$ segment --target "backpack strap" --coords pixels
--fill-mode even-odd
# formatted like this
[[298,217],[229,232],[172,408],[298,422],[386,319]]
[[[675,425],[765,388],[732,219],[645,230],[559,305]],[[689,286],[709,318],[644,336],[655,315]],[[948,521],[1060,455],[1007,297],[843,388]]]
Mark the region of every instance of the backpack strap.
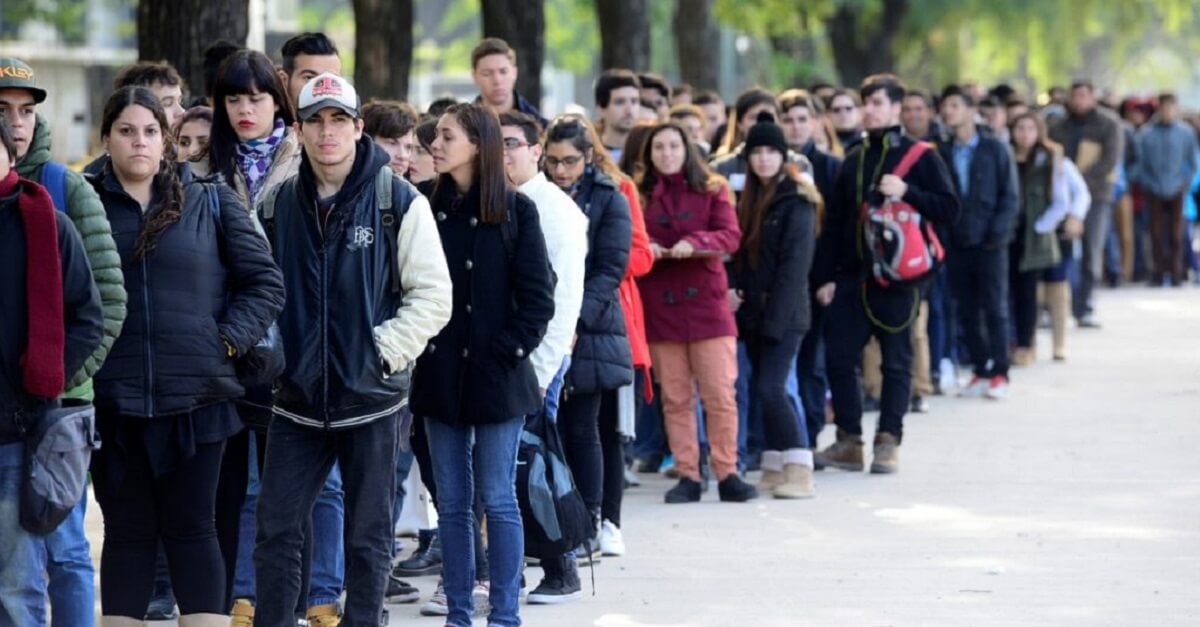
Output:
[[906,151],[901,160],[891,174],[901,178],[906,177],[926,151],[933,147],[927,142],[923,141],[917,141]]
[[40,183],[49,193],[57,210],[65,214],[69,212],[66,174],[68,170],[64,164],[54,161],[48,161],[41,168]]
[[398,233],[400,226],[400,218],[395,210],[393,201],[395,176],[389,165],[383,165],[377,174],[375,188],[377,207],[380,213],[380,219],[389,247],[388,257],[391,268],[391,290],[393,294],[401,294],[401,281],[398,255],[399,257]]

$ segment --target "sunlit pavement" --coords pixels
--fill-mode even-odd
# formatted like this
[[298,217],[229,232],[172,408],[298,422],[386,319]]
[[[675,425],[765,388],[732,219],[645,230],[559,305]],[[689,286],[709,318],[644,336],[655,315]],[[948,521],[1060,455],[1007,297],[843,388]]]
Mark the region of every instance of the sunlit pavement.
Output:
[[[1048,335],[1041,331],[1039,364],[1012,372],[1012,396],[1003,402],[935,397],[931,414],[908,416],[899,475],[885,477],[836,472],[818,473],[818,497],[811,501],[758,501],[745,505],[717,503],[714,486],[700,504],[666,506],[661,499],[670,481],[643,475],[643,486],[626,491],[624,524],[628,556],[604,559],[595,569],[595,595],[584,569],[585,599],[562,607],[521,607],[528,626],[665,627],[669,626],[926,625],[1200,625],[1200,288],[1173,290],[1128,289],[1098,294],[1103,331],[1072,331],[1067,365],[1048,362]],[[443,625],[441,619],[418,616],[418,605],[389,606],[392,625]],[[89,509],[94,554],[99,555],[98,508]],[[412,579],[428,599],[436,583],[435,578]],[[540,569],[527,570],[530,586],[537,585]]]

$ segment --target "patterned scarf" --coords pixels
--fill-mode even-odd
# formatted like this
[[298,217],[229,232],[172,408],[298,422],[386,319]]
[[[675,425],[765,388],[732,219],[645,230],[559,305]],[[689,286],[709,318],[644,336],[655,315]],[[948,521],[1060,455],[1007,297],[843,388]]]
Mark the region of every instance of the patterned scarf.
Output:
[[250,200],[252,204],[256,202],[262,190],[262,186],[271,165],[275,152],[285,136],[286,128],[282,120],[277,118],[272,132],[264,138],[247,142],[238,142],[236,148],[241,171],[246,178]]

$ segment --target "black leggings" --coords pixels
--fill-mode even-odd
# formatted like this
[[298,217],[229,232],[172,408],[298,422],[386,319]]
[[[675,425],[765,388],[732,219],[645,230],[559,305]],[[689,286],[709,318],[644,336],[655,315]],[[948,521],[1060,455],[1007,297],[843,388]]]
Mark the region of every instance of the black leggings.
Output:
[[165,550],[181,614],[227,614],[225,570],[214,522],[216,493],[224,443],[199,444],[192,456],[180,462],[175,469],[155,478],[153,474],[147,452],[140,438],[130,437],[128,446],[122,450],[110,442],[96,454],[103,465],[106,457],[124,469],[123,481],[115,485],[109,472],[95,472],[93,476],[96,497],[104,515],[104,538],[101,559],[101,602],[104,615],[142,619],[151,596],[156,572],[156,555],[160,536]]
[[762,410],[766,450],[782,451],[808,447],[807,432],[801,433],[799,415],[793,402],[789,397],[786,389],[787,379],[799,352],[803,334],[793,331],[786,331],[779,342],[771,341],[757,335],[747,339],[747,349],[752,366],[753,378],[753,396],[759,400]]
[[599,421],[603,392],[585,393],[574,392],[564,396],[559,408],[557,426],[562,438],[567,463],[586,506],[595,517],[600,514],[604,485],[603,479],[604,459],[602,452]]
[[602,453],[603,467],[603,484],[601,510],[602,519],[611,521],[615,526],[620,527],[625,474],[624,442],[619,430],[619,393],[616,389],[602,393],[599,415],[599,435]]
[[1038,313],[1037,300],[1037,287],[1045,270],[1020,271],[1020,265],[1023,248],[1015,245],[1010,250],[1010,289],[1016,336],[1016,345],[1021,348],[1033,348]]

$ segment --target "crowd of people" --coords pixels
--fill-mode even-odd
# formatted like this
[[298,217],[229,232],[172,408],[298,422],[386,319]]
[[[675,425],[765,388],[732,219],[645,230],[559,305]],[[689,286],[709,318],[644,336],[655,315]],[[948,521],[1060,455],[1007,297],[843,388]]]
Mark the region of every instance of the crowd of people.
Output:
[[[719,501],[813,498],[815,470],[897,473],[906,413],[929,411],[932,395],[1006,399],[1012,370],[1035,363],[1037,327],[1050,326],[1053,361],[1065,361],[1068,324],[1097,328],[1096,287],[1131,280],[1178,286],[1200,273],[1193,245],[1198,174],[1196,133],[1171,94],[1107,106],[1086,80],[1055,91],[1041,108],[1008,86],[949,85],[934,97],[881,73],[857,86],[746,90],[733,100],[628,69],[607,69],[595,81],[595,117],[573,111],[548,119],[516,90],[517,58],[505,41],[486,38],[471,53],[477,100],[437,99],[423,113],[404,101],[361,102],[329,37],[305,32],[284,44],[279,67],[261,52],[214,44],[205,55],[207,85],[191,94],[170,65],[143,61],[121,71],[100,120],[103,154],[79,173],[51,160],[50,122],[38,113],[47,85],[21,59],[0,59],[0,335],[0,625],[92,625],[96,590],[84,524],[88,492],[76,489],[50,514],[31,505],[30,471],[89,474],[104,523],[99,592],[103,625],[121,627],[177,617],[182,627],[386,625],[385,603],[419,603],[423,595],[406,579],[440,576],[420,612],[465,627],[478,615],[497,627],[521,625],[520,607],[580,599],[579,565],[623,555],[622,496],[647,472],[679,480],[663,497],[667,504],[698,502],[714,483]],[[420,531],[416,551],[403,555],[394,536],[413,464],[437,511],[437,528]],[[567,497],[575,497],[589,532],[580,544],[527,543],[531,521],[568,521]],[[518,487],[518,457],[534,444],[548,450],[552,490],[536,503],[531,486]],[[63,468],[36,466],[47,425],[66,425],[54,444]],[[879,412],[868,465],[862,416]],[[524,566],[537,563],[543,578],[527,591]],[[836,424],[833,444],[817,447],[828,422]]]

